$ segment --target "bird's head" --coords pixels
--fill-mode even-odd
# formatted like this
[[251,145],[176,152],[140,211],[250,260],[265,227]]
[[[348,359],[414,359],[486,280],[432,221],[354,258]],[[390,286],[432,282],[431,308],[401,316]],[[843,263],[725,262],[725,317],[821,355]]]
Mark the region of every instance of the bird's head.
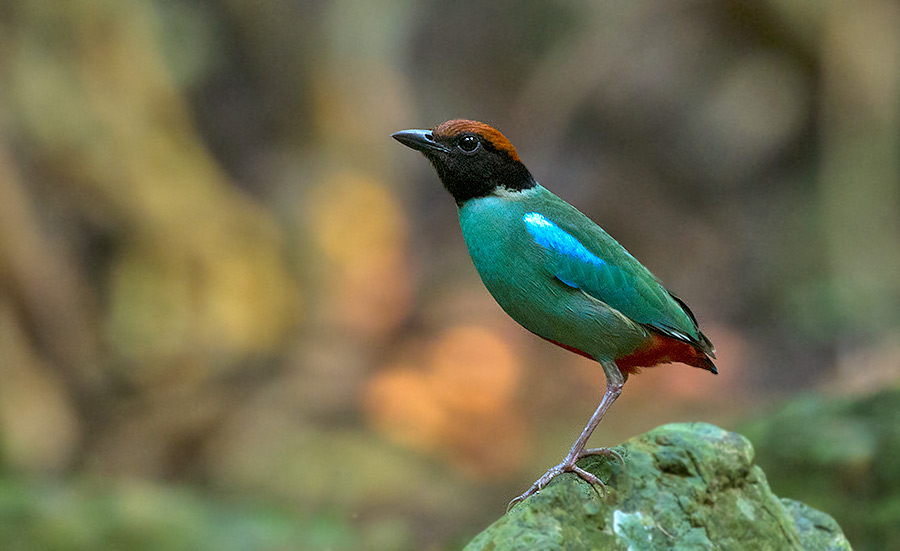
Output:
[[501,132],[486,124],[476,121],[458,119],[447,121],[429,130],[423,129],[406,130],[394,133],[392,137],[404,145],[422,152],[434,166],[442,182],[459,206],[473,198],[484,197],[503,191],[520,191],[535,186],[535,181],[521,161],[512,145]]

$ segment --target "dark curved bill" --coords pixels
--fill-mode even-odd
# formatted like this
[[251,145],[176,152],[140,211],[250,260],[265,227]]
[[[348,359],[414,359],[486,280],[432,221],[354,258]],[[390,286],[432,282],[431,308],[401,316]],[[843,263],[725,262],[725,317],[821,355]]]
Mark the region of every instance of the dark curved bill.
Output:
[[397,132],[391,135],[396,140],[406,146],[424,153],[435,152],[441,152],[446,153],[450,151],[447,147],[435,141],[431,130],[419,129],[411,129]]

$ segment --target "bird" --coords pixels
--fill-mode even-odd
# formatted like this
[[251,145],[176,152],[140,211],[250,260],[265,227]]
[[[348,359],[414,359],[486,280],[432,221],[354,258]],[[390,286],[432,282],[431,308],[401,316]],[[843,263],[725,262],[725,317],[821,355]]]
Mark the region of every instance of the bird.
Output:
[[408,129],[391,134],[396,141],[425,155],[456,204],[462,235],[474,265],[485,287],[504,311],[527,330],[549,342],[601,364],[607,385],[597,408],[563,460],[546,471],[530,488],[510,502],[508,510],[544,488],[554,477],[570,471],[606,495],[605,485],[597,476],[577,466],[578,459],[591,455],[613,456],[625,463],[612,448],[585,449],[588,440],[621,391],[629,375],[660,364],[681,363],[717,374],[714,347],[687,305],[664,287],[654,275],[594,221],[537,182],[518,156],[516,149],[500,131],[477,120],[451,119],[430,129]]

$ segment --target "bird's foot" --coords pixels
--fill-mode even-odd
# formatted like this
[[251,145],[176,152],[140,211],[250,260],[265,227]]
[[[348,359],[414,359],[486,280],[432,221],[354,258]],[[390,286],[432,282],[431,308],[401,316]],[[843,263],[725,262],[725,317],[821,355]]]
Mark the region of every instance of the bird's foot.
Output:
[[624,461],[620,454],[611,448],[595,448],[593,449],[585,450],[578,454],[568,456],[559,464],[551,468],[540,477],[527,491],[515,498],[508,504],[507,511],[511,510],[514,506],[540,491],[555,477],[566,472],[572,472],[589,484],[596,490],[598,486],[602,492],[602,497],[605,498],[607,494],[606,485],[595,475],[575,465],[579,459],[586,456],[595,455],[614,456],[624,465]]

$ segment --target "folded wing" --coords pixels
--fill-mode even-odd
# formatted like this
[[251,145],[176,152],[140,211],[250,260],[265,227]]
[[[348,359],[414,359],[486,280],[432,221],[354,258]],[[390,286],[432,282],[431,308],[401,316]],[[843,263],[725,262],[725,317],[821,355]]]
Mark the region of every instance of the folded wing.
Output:
[[[632,320],[667,336],[691,344],[714,357],[714,351],[710,342],[700,331],[693,315],[684,303],[668,292],[652,274],[604,231],[593,223],[573,225],[559,224],[539,212],[528,212],[522,219],[535,242],[546,250],[547,268],[561,282],[590,296],[617,310]],[[589,228],[590,234],[586,234],[584,228]]]

